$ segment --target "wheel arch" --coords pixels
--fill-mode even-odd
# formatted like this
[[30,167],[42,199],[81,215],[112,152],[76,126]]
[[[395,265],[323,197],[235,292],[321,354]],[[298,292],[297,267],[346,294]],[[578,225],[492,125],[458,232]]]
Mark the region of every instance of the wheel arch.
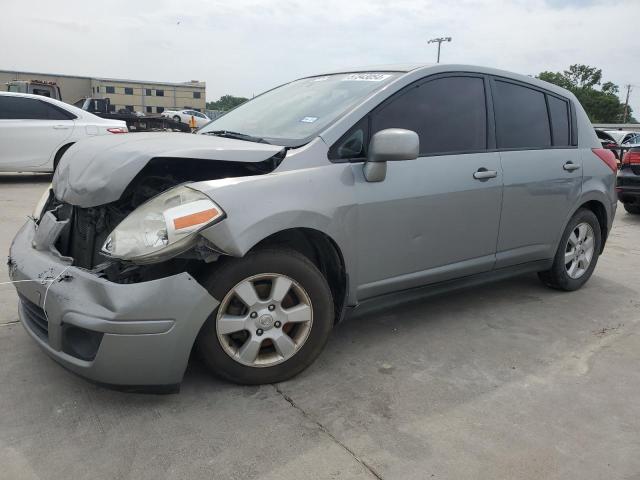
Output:
[[59,163],[59,162],[64,154],[75,142],[69,142],[60,147],[57,151],[54,157],[53,162],[53,171],[55,172]]
[[600,254],[603,252],[609,232],[610,218],[611,220],[612,212],[606,206],[606,198],[604,194],[599,195],[595,192],[589,195],[584,196],[567,218],[562,232],[570,220],[579,209],[586,209],[592,211],[596,216],[600,225],[602,243],[601,241]]
[[306,227],[293,227],[275,232],[262,239],[250,248],[249,252],[268,247],[279,247],[290,248],[305,256],[319,269],[326,279],[333,297],[336,324],[342,319],[348,296],[349,283],[347,270],[343,254],[338,244],[331,236],[317,229]]
[[609,230],[608,227],[608,214],[605,207],[603,203],[597,200],[589,200],[581,205],[580,208],[585,208],[592,211],[596,216],[600,225],[602,243],[601,241],[600,255],[603,251],[608,235]]

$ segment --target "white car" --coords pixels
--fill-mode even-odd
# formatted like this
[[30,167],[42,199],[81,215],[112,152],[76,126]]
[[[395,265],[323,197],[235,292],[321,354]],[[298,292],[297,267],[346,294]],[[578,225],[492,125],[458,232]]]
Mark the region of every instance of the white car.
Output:
[[50,172],[54,170],[63,153],[73,144],[82,139],[94,136],[127,133],[128,131],[125,121],[104,119],[61,101],[38,95],[4,92],[0,92],[0,171],[9,172]]
[[608,130],[604,132],[608,134],[621,146],[624,147],[631,147],[640,145],[640,132],[631,131],[613,130]]
[[184,123],[188,125],[193,115],[194,120],[195,118],[197,129],[211,122],[211,119],[206,115],[200,112],[193,110],[186,109],[184,110],[167,110],[163,111],[161,115],[165,117],[170,118],[178,122]]

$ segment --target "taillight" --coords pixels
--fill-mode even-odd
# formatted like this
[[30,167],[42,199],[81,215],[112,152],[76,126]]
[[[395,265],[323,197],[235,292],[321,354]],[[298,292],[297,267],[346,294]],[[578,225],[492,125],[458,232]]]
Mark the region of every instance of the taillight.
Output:
[[120,127],[116,128],[108,128],[107,131],[113,134],[119,134],[128,133],[128,129],[124,127]]
[[614,153],[610,150],[603,148],[593,148],[592,151],[596,155],[612,169],[612,171],[616,172],[618,167],[617,166],[617,162]]
[[623,165],[640,165],[640,151],[627,151],[623,157],[622,162]]

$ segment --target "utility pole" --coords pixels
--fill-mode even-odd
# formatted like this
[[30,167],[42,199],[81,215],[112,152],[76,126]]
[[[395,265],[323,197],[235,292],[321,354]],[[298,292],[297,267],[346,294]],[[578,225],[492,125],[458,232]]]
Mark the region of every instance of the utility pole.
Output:
[[628,108],[630,93],[632,89],[632,85],[629,84],[625,86],[627,90],[625,103],[623,115],[622,124],[626,123],[628,114]]
[[453,37],[439,37],[441,38],[436,38],[428,40],[428,44],[435,43],[439,44],[438,45],[437,54],[437,63],[441,62],[440,61],[440,56],[441,46],[442,42],[451,42],[452,38]]

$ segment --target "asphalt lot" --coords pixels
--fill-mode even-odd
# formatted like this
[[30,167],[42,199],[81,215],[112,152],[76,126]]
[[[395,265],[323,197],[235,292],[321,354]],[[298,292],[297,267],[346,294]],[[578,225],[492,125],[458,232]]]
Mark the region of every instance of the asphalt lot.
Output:
[[[127,479],[132,478],[299,479],[377,478],[392,479],[640,479],[640,217],[631,217],[620,207],[610,240],[591,281],[580,291],[569,294],[547,290],[534,275],[439,297],[345,322],[337,327],[324,353],[312,367],[291,381],[273,386],[239,387],[214,379],[194,360],[190,365],[179,395],[126,394],[95,386],[62,369],[35,346],[18,322],[14,288],[0,285],[0,479]],[[0,251],[7,252],[12,238],[48,183],[49,175],[0,175]],[[0,282],[8,280],[5,265],[0,270]]]

